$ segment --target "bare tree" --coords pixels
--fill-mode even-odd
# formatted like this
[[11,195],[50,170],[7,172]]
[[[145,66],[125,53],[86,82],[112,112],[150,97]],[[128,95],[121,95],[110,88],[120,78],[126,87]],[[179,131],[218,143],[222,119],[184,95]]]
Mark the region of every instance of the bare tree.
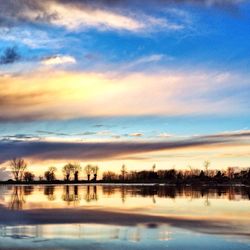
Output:
[[97,165],[92,167],[92,171],[94,175],[93,181],[96,181],[97,180],[97,176],[99,169],[99,168]]
[[210,165],[210,161],[206,160],[208,161],[204,161],[204,165],[205,171],[206,176],[208,176],[208,169]]
[[122,180],[124,181],[125,180],[125,176],[127,173],[126,167],[123,163],[121,170]]
[[92,165],[89,164],[85,166],[84,170],[87,176],[87,180],[90,181],[90,178],[92,171],[93,168]]
[[73,165],[70,163],[66,164],[63,168],[63,173],[65,177],[65,180],[68,181],[70,180],[70,178],[72,171]]
[[57,171],[56,167],[53,166],[49,168],[48,171],[47,170],[44,174],[44,176],[47,181],[52,181],[56,180],[55,172]]
[[81,167],[79,163],[73,163],[75,164],[71,164],[71,172],[73,173],[74,177],[74,181],[78,181],[79,179],[79,172],[81,171]]
[[19,158],[20,159],[16,158],[13,158],[10,162],[11,171],[15,180],[17,181],[21,181],[23,179],[24,173],[27,167],[27,163],[23,160],[25,159]]
[[156,166],[156,165],[155,163],[152,167],[152,171],[155,172]]
[[234,167],[228,167],[227,170],[227,176],[231,179],[232,179],[234,175],[235,169]]
[[27,182],[31,182],[34,181],[35,175],[32,173],[28,171],[26,172],[24,172],[23,180]]
[[103,172],[103,180],[106,181],[113,181],[117,179],[118,179],[118,177],[116,173],[111,171],[105,171],[107,172]]

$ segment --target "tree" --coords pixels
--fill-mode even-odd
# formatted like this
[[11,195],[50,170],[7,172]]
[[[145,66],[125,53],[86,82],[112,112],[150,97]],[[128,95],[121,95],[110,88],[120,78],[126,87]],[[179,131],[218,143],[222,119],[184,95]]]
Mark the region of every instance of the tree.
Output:
[[233,178],[235,170],[234,167],[228,167],[227,170],[227,175],[231,180]]
[[87,180],[90,181],[90,178],[92,171],[93,168],[92,165],[89,164],[85,166],[84,170],[87,176]]
[[121,170],[122,180],[124,181],[125,180],[125,176],[127,173],[126,167],[123,163]]
[[66,182],[67,181],[70,181],[70,178],[73,166],[71,163],[66,164],[63,168],[63,173],[65,177]]
[[26,171],[28,172],[24,172],[23,180],[27,182],[31,182],[34,181],[35,175],[33,173]]
[[206,160],[205,162],[204,160],[204,167],[206,176],[208,176],[208,169],[210,165],[210,161]]
[[44,173],[44,176],[46,180],[50,182],[56,180],[55,173],[57,170],[56,168],[52,166],[53,167],[48,168],[50,169]]
[[103,172],[103,180],[106,181],[112,181],[118,178],[117,177],[117,176],[114,172],[110,171],[105,171],[107,172]]
[[24,173],[27,167],[27,163],[24,161],[25,160],[21,158],[17,159],[19,158],[13,158],[10,162],[11,171],[15,180],[17,181],[21,181],[23,178]]
[[156,165],[155,163],[152,167],[152,171],[155,172],[156,166]]
[[79,163],[73,163],[75,164],[71,164],[71,172],[73,173],[74,177],[74,181],[76,181],[77,182],[79,178],[78,179],[79,175],[80,170],[81,172],[81,167]]
[[97,165],[92,167],[92,171],[94,175],[93,181],[96,181],[97,180],[97,176],[99,169],[99,168]]
[[188,165],[188,167],[190,171],[190,175],[192,178],[193,174],[193,169],[191,165]]

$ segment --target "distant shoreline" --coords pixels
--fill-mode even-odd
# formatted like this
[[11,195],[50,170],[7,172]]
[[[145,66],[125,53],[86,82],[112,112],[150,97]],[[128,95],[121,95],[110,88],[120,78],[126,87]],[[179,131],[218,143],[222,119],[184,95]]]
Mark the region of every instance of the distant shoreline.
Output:
[[231,187],[229,186],[238,187],[250,187],[250,184],[240,183],[171,183],[149,182],[107,182],[99,181],[93,182],[81,181],[77,182],[71,181],[72,182],[58,181],[50,182],[42,181],[26,182],[4,181],[0,181],[0,186],[7,185],[21,185],[25,186],[30,185],[42,185],[46,186],[51,185],[76,185],[93,186],[97,185],[104,186],[153,186],[163,186],[176,187],[181,186],[190,187]]

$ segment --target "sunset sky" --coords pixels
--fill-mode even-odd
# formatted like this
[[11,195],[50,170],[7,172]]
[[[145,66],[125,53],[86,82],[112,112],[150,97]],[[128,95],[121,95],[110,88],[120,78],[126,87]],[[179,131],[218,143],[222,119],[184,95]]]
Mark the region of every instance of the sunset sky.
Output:
[[196,168],[202,168],[205,160],[211,160],[211,168],[225,168],[229,166],[250,167],[250,3],[246,0],[150,0],[146,1],[132,0],[18,0],[0,0],[0,179],[6,179],[10,177],[8,162],[12,157],[24,157],[29,164],[29,169],[38,175],[42,174],[49,166],[54,165],[60,169],[67,161],[80,162],[83,166],[89,163],[98,164],[101,171],[109,170],[119,171],[123,163],[130,170],[150,169],[154,163],[160,169],[172,168],[183,169],[190,165]]

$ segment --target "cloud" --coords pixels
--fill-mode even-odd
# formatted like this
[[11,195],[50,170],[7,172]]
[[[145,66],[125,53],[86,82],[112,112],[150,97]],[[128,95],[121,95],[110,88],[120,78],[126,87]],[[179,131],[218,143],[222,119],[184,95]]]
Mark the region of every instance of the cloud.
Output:
[[58,38],[55,34],[59,31],[76,32],[94,29],[102,31],[129,32],[138,35],[142,35],[149,34],[161,31],[166,32],[181,32],[194,31],[194,24],[193,15],[184,10],[186,5],[192,5],[206,8],[213,7],[235,13],[239,10],[239,6],[244,0],[203,0],[199,1],[191,0],[158,0],[138,1],[126,0],[122,1],[118,0],[109,1],[95,0],[91,1],[87,0],[52,0],[48,1],[32,0],[21,0],[17,1],[13,0],[0,0],[0,32],[1,40],[19,42],[32,48],[59,47],[65,45],[62,32]]
[[0,167],[0,180],[7,180],[11,178],[12,176],[11,177],[11,172],[5,167]]
[[[45,69],[41,69],[33,73],[22,75],[6,75],[0,76],[0,103],[1,107],[0,120],[27,120],[62,119],[82,117],[125,116],[157,115],[236,114],[248,114],[249,98],[245,95],[249,90],[249,77],[245,74],[242,75],[230,73],[224,80],[219,76],[225,72],[207,71],[178,71],[132,72],[121,72],[117,71],[104,73],[102,72],[68,72],[55,69],[53,71]],[[33,88],[27,88],[31,84]]]
[[114,4],[97,1],[90,2],[88,1],[58,1],[54,0],[50,1],[40,1],[36,0],[32,1],[25,0],[21,0],[17,2],[12,0],[8,1],[0,0],[1,9],[0,16],[3,20],[2,25],[9,27],[27,23],[26,22],[44,24],[50,24],[55,26],[64,27],[69,30],[76,30],[90,28],[96,28],[101,30],[105,30],[109,29],[129,31],[134,32],[143,31],[148,29],[152,30],[158,27],[170,30],[175,30],[182,29],[182,25],[171,21],[164,18],[160,18],[145,14],[142,10],[133,11],[129,9],[131,2],[126,7],[120,6],[113,8]]
[[0,57],[0,65],[3,64],[10,64],[14,63],[20,59],[20,56],[16,48],[14,47],[8,47],[10,48],[6,48],[3,53]]
[[126,141],[114,142],[111,141],[107,142],[73,142],[41,141],[43,140],[35,141],[14,141],[12,140],[8,141],[4,140],[0,141],[0,162],[2,163],[14,157],[23,157],[38,160],[45,160],[49,159],[58,160],[62,159],[67,160],[92,160],[119,159],[119,157],[130,156],[137,154],[140,154],[165,150],[190,149],[212,146],[217,149],[221,147],[241,145],[250,146],[250,131],[243,131],[241,132],[233,132],[226,134],[219,134],[204,136],[195,136],[184,139],[161,141],[155,141],[151,142],[145,141],[139,141],[130,142]]
[[232,139],[237,138],[235,139],[242,138],[246,138],[250,137],[250,130],[240,130],[238,131],[229,131],[221,133],[214,134],[205,136],[207,138],[215,138],[213,139],[220,138],[228,138]]
[[16,134],[14,135],[6,135],[1,137],[2,139],[2,141],[24,141],[39,140],[40,138],[41,137],[29,134]]
[[174,136],[171,134],[166,133],[162,133],[158,135],[159,137],[164,138],[169,138]]
[[76,63],[76,61],[74,57],[70,56],[64,56],[57,55],[53,56],[47,57],[42,60],[42,64],[47,65],[53,65],[68,64],[72,64]]
[[[27,46],[32,49],[35,49],[40,48],[47,49],[49,48],[53,50],[60,48],[64,46],[65,46],[65,40],[66,38],[62,35],[58,36],[56,33],[48,32],[48,30],[44,30],[32,27],[24,26],[20,25],[2,28],[0,27],[0,34],[1,40],[5,42]],[[67,41],[71,41],[71,38],[67,37]]]
[[135,133],[128,134],[130,135],[128,136],[135,137],[141,137],[145,134],[137,132]]
[[123,70],[127,70],[136,69],[140,67],[145,67],[145,65],[151,65],[155,64],[164,60],[170,61],[174,59],[173,57],[167,55],[159,54],[153,54],[151,55],[145,56],[135,60],[134,61],[125,63],[125,64],[122,68]]

